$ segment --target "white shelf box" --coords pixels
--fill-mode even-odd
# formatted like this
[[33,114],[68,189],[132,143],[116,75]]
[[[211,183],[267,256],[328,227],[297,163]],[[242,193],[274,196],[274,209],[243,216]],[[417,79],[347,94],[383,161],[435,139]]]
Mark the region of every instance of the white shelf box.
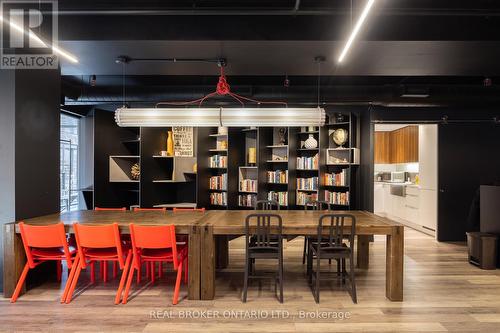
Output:
[[329,148],[326,150],[327,164],[330,165],[359,165],[360,157],[360,150],[357,148]]
[[132,166],[140,161],[140,156],[116,156],[109,156],[109,182],[118,183],[130,183],[139,182],[139,180],[132,179],[131,172]]

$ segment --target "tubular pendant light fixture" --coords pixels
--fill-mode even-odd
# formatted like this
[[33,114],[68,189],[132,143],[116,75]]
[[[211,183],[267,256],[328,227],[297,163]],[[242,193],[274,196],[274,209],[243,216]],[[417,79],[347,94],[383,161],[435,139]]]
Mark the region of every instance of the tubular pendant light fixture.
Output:
[[244,127],[248,126],[265,127],[281,126],[286,127],[313,126],[323,126],[325,122],[325,110],[322,108],[224,108],[219,108],[120,108],[115,111],[115,119],[117,124],[122,127],[157,127],[180,126],[205,127],[227,126],[228,127]]
[[375,0],[368,0],[366,5],[361,14],[345,45],[338,59],[338,63],[342,62],[349,50],[360,29],[374,4]]

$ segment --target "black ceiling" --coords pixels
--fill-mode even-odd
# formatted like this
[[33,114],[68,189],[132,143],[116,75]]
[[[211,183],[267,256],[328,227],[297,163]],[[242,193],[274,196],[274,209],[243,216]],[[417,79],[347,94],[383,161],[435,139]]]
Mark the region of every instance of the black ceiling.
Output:
[[[120,55],[139,57],[228,57],[228,72],[234,85],[250,95],[262,92],[263,97],[273,98],[273,94],[283,94],[281,81],[285,75],[290,75],[298,86],[288,91],[306,101],[313,92],[317,70],[313,60],[316,55],[326,56],[327,60],[322,66],[326,97],[331,89],[331,100],[367,101],[373,95],[373,99],[386,100],[398,95],[399,85],[417,83],[435,87],[434,91],[445,96],[441,100],[463,99],[468,95],[461,90],[468,86],[473,87],[470,91],[480,97],[484,92],[492,96],[500,71],[500,1],[496,0],[378,0],[346,62],[340,66],[334,62],[352,26],[366,0],[315,0],[139,1],[73,1],[59,0],[59,33],[62,46],[80,57],[80,64],[74,65],[63,62],[62,69],[66,90],[74,97],[86,89],[94,94],[81,97],[81,101],[107,98],[111,101],[118,99],[122,68],[113,61]],[[210,64],[157,63],[127,64],[127,84],[131,93],[136,88],[138,101],[151,101],[167,97],[160,92],[167,88],[186,97],[199,95],[210,89],[216,78],[217,67]],[[88,87],[88,77],[91,73],[98,75],[98,87]],[[493,88],[483,91],[483,77],[493,77]],[[374,87],[385,87],[383,92],[375,92]],[[307,95],[300,92],[299,86],[307,90]]]

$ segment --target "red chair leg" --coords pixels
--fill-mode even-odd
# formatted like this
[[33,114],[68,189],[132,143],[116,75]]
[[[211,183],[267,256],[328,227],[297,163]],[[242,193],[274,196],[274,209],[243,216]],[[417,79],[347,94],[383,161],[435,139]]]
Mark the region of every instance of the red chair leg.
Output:
[[29,270],[29,265],[30,264],[26,263],[21,275],[19,279],[14,292],[11,298],[10,302],[12,303],[16,302],[17,298],[18,298],[20,293],[23,286]]
[[136,284],[137,283],[138,285],[141,281],[141,266],[139,266],[137,270]]
[[95,263],[93,260],[90,264],[90,274],[91,284],[94,284],[95,282]]
[[180,285],[182,278],[182,262],[178,267],[177,275],[174,292],[173,301],[173,305],[176,305],[178,302],[178,298],[180,289]]
[[150,278],[150,270],[151,266],[150,266],[149,262],[146,262],[146,278],[150,279],[148,278]]
[[77,266],[79,263],[79,256],[77,255],[74,260],[72,266],[72,267],[69,271],[68,280],[67,278],[66,284],[64,289],[63,294],[61,297],[61,303],[65,303],[68,292],[73,280]]
[[[123,289],[126,280],[128,276],[130,264],[132,256],[131,251],[129,250],[121,277],[119,285],[115,299],[115,304],[119,304]],[[133,278],[133,270],[131,270],[130,274]]]
[[104,266],[103,275],[103,280],[106,284],[107,281],[107,277],[108,263],[107,261],[106,261],[104,261],[104,265],[102,266]]
[[150,265],[151,282],[154,283],[155,281],[155,262],[151,262]]
[[126,304],[127,302],[130,289],[133,278],[134,273],[134,269],[136,269],[140,271],[140,266],[137,267],[135,262],[135,260],[131,266],[126,285],[123,296],[122,300],[122,304]]
[[188,282],[188,260],[186,257],[184,260],[184,283],[187,284]]
[[75,274],[71,282],[71,285],[67,295],[65,303],[68,304],[70,303],[75,289],[80,275],[82,268],[82,264],[80,260],[76,268]]
[[104,261],[100,261],[100,277],[103,281],[104,277]]
[[62,272],[62,262],[63,261],[59,260],[57,261],[56,262],[57,277],[57,281],[60,282],[61,282]]

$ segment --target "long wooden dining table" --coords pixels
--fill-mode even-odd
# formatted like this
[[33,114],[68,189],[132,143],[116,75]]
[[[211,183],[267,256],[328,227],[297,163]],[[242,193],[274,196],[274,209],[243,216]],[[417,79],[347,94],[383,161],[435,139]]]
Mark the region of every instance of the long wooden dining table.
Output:
[[[69,234],[73,233],[72,223],[78,223],[90,225],[118,223],[122,234],[129,234],[129,223],[135,223],[145,225],[175,224],[177,234],[189,235],[189,265],[188,298],[195,300],[210,300],[215,298],[216,268],[227,254],[227,241],[232,238],[245,235],[245,219],[250,214],[264,211],[244,210],[212,210],[204,212],[159,212],[153,211],[141,212],[81,211],[50,215],[24,220],[25,224],[44,225],[62,222],[66,225],[66,230]],[[357,254],[357,268],[367,269],[369,264],[369,240],[374,235],[386,235],[386,297],[392,301],[403,301],[404,230],[404,226],[366,211],[335,211],[339,213],[353,214],[356,218]],[[4,224],[3,240],[4,244],[4,297],[11,296],[25,263],[25,255],[17,223]],[[300,235],[316,235],[319,217],[326,212],[295,210],[272,211],[281,216],[283,221],[283,235],[290,239]],[[346,224],[346,232],[351,225]]]

